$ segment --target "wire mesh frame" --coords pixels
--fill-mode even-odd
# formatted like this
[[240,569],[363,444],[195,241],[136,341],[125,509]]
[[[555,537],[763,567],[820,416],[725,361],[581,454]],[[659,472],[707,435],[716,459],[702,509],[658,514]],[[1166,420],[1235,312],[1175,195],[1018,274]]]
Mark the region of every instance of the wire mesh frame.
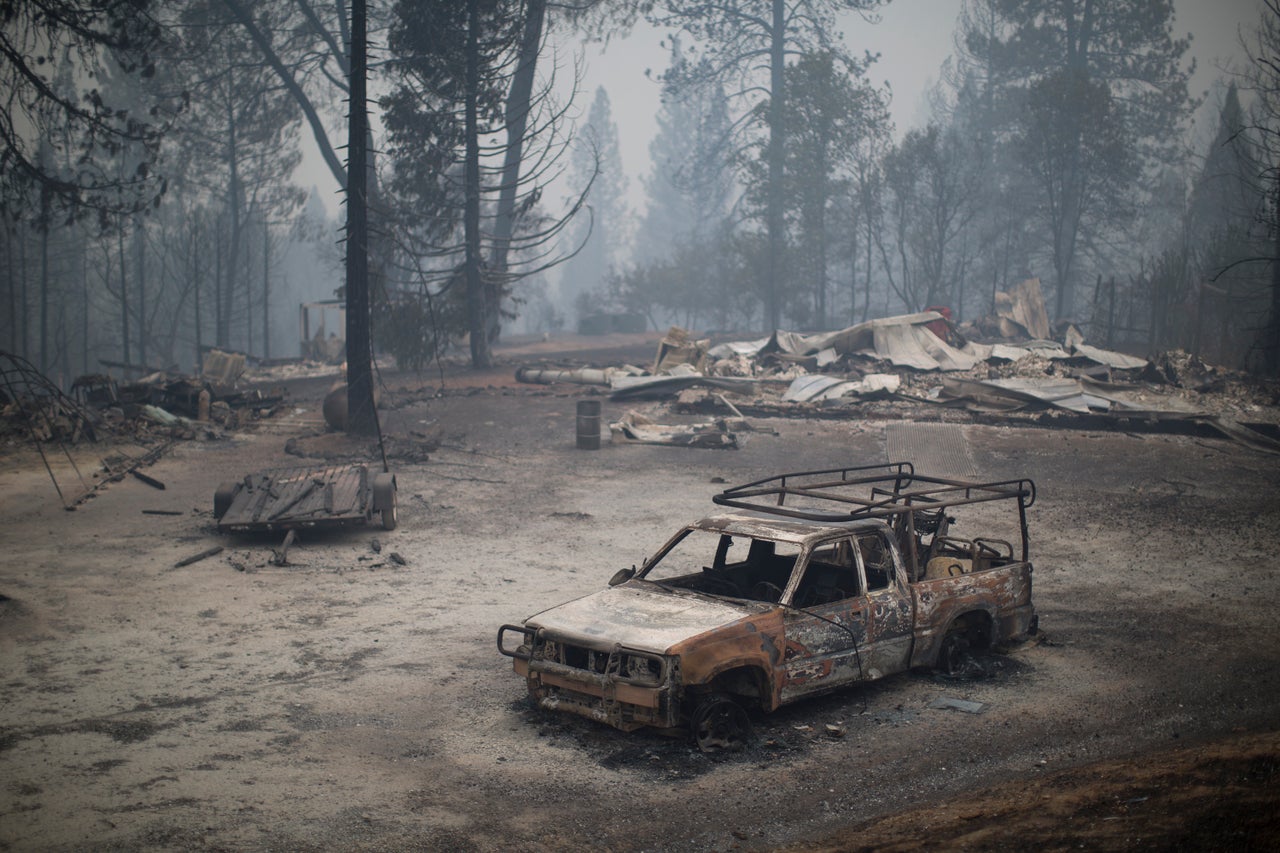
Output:
[[5,351],[0,351],[0,387],[25,420],[28,431],[64,507],[70,507],[56,477],[44,449],[45,442],[40,439],[40,430],[44,431],[66,457],[82,486],[88,488],[79,468],[59,434],[49,409],[52,405],[75,420],[75,432],[82,433],[92,441],[97,441],[92,420],[82,407],[64,393],[25,358]]

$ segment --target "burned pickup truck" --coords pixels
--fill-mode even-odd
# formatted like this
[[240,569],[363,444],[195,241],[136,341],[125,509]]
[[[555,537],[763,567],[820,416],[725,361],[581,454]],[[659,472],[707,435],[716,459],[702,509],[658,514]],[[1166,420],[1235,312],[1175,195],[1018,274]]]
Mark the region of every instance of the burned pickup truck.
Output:
[[[571,712],[629,731],[648,725],[673,733],[688,727],[702,750],[740,747],[750,736],[749,708],[767,712],[800,699],[921,666],[954,672],[968,661],[969,652],[1018,639],[1036,631],[1027,535],[1027,510],[1036,500],[1032,481],[967,482],[917,474],[909,462],[785,474],[728,489],[712,499],[728,510],[684,527],[638,569],[620,570],[604,589],[498,629],[498,650],[510,658],[540,708]],[[952,535],[959,518],[981,532],[964,536]]]

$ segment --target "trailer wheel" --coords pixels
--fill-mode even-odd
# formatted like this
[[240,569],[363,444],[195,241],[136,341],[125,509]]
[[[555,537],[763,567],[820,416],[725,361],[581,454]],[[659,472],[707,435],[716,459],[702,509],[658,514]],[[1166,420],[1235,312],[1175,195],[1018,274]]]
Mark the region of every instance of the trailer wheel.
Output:
[[747,746],[751,733],[751,723],[744,708],[729,694],[714,692],[701,697],[692,717],[691,728],[697,747],[705,753],[721,750],[738,751]]
[[387,530],[394,530],[397,525],[396,481],[394,475],[390,473],[382,473],[375,475],[373,481],[373,507],[375,512],[380,512],[382,527]]
[[236,481],[228,481],[220,484],[215,492],[214,499],[214,512],[215,520],[220,520],[226,513],[229,509],[240,484]]

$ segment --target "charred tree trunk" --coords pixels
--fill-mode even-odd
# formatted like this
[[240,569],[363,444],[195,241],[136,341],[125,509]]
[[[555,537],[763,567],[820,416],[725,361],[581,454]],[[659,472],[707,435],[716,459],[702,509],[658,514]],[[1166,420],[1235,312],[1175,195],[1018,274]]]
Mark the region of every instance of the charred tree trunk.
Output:
[[508,136],[495,219],[492,254],[489,266],[491,284],[488,301],[489,339],[497,338],[502,284],[508,265],[508,255],[516,224],[516,205],[527,120],[531,104],[532,89],[546,12],[546,0],[528,0],[518,63],[512,79],[505,107],[505,118]]
[[487,368],[491,366],[491,355],[486,318],[486,297],[481,265],[479,224],[480,216],[480,197],[478,121],[479,57],[480,14],[478,0],[467,0],[468,31],[466,49],[465,92],[464,234],[465,250],[464,269],[472,367]]
[[148,355],[148,340],[146,290],[146,276],[145,255],[146,249],[145,226],[139,218],[135,223],[136,267],[137,287],[139,364],[146,366]]
[[[126,364],[131,363],[130,350],[130,337],[129,306],[124,245],[124,219],[122,218],[119,225],[117,245],[117,252],[120,269],[120,294],[122,329],[122,361]],[[126,368],[126,377],[129,372]]]
[[40,352],[39,361],[41,373],[47,373],[49,368],[48,349],[49,334],[48,323],[50,278],[49,271],[49,220],[50,204],[49,191],[45,188],[41,193],[40,244],[41,261],[40,274]]
[[7,291],[8,303],[8,322],[9,332],[8,349],[12,352],[19,352],[17,326],[17,279],[14,268],[14,252],[15,242],[7,217],[4,224]]
[[20,351],[24,358],[30,358],[29,343],[29,307],[27,283],[28,279],[27,260],[27,235],[25,227],[21,227],[18,238],[20,283],[19,292],[18,329],[21,342]]
[[195,359],[195,373],[199,373],[202,367],[203,355],[201,286],[202,282],[201,267],[199,261],[199,251],[201,235],[200,223],[198,219],[192,224],[191,241],[191,272],[194,291]]
[[223,239],[222,221],[214,220],[214,259],[215,263],[214,286],[214,311],[215,315],[214,344],[218,345],[222,330],[223,321],[222,317],[223,307],[222,291],[225,286],[224,276]]
[[81,330],[80,335],[81,357],[81,374],[86,376],[89,372],[89,328],[90,298],[88,269],[89,265],[87,244],[82,244],[81,251]]
[[766,220],[768,258],[766,292],[766,332],[772,332],[780,326],[781,275],[784,268],[783,255],[785,242],[783,212],[783,185],[785,162],[784,133],[784,110],[785,100],[784,81],[786,6],[784,0],[772,0],[772,17],[770,53],[770,72],[769,137],[767,151],[768,182]]
[[263,223],[262,291],[263,300],[262,331],[263,359],[270,359],[270,312],[269,308],[270,302],[270,271],[269,266],[270,244],[270,236],[269,225],[264,216]]
[[[826,171],[828,159],[826,140],[830,139],[831,131],[830,122],[825,122],[821,127],[822,140],[817,171],[819,186],[817,192],[816,220],[813,225],[817,235],[815,321],[819,329],[828,329],[827,306],[827,250],[826,211],[829,189],[829,184]],[[824,98],[829,93],[824,91]]]
[[1276,185],[1275,207],[1272,226],[1273,240],[1273,256],[1270,261],[1271,269],[1271,295],[1268,322],[1263,334],[1263,361],[1265,372],[1271,376],[1280,375],[1280,179]]
[[227,256],[225,261],[226,281],[221,293],[223,301],[220,312],[220,323],[216,340],[220,347],[230,347],[230,339],[234,298],[236,288],[241,232],[240,209],[240,194],[237,151],[237,126],[233,106],[229,103],[227,109],[227,162],[229,178],[227,199],[229,228]]
[[351,434],[368,435],[377,433],[376,413],[374,409],[371,355],[369,294],[368,286],[367,153],[368,128],[366,106],[367,44],[367,17],[365,0],[354,0],[351,7],[352,35],[348,134],[347,231],[346,260],[347,412],[346,431]]
[[870,193],[868,189],[867,196],[867,209],[865,215],[866,232],[864,282],[864,296],[860,322],[866,322],[868,318],[871,295],[872,283],[873,250],[873,234],[874,224],[870,206]]

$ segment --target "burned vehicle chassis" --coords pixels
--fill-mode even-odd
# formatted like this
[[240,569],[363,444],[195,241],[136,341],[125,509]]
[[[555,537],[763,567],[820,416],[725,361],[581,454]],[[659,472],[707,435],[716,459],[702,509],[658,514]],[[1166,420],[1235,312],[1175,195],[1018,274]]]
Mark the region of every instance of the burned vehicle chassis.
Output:
[[[767,712],[794,701],[916,667],[958,668],[969,650],[1017,639],[1035,631],[1026,511],[1036,500],[1032,481],[969,482],[917,474],[910,462],[783,474],[724,490],[712,500],[730,510],[684,527],[638,570],[618,571],[607,588],[498,629],[498,644],[540,708],[574,713],[628,731],[647,726],[674,732],[688,727],[702,749],[740,746],[749,732],[748,706]],[[1014,527],[1020,548],[1005,538],[951,536],[954,508],[996,501],[1016,508]]]

